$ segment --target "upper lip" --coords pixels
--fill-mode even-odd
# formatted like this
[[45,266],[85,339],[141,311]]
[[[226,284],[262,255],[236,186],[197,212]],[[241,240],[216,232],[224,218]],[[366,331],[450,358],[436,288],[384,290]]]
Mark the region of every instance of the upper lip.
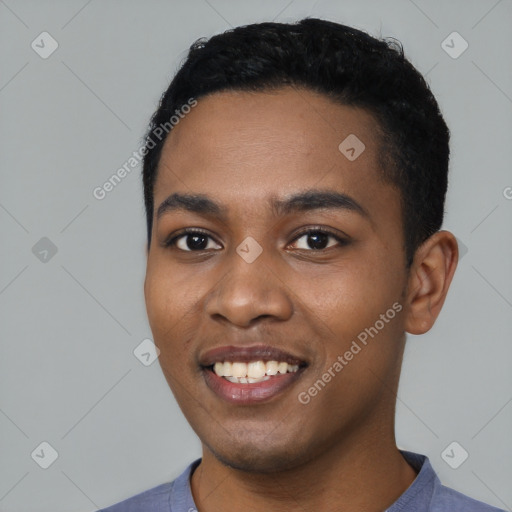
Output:
[[201,366],[206,367],[212,366],[217,362],[229,361],[238,362],[248,362],[260,360],[265,361],[273,361],[286,362],[291,365],[296,365],[303,366],[307,364],[306,361],[295,355],[272,346],[266,345],[240,346],[229,345],[214,348],[201,355],[199,361]]

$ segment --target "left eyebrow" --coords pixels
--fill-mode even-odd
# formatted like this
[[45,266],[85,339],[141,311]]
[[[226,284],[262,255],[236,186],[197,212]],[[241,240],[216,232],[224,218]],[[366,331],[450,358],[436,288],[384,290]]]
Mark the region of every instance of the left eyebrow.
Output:
[[[270,206],[275,216],[284,216],[293,213],[317,210],[336,209],[352,211],[366,218],[370,217],[366,209],[354,199],[348,195],[330,190],[308,190],[303,192],[296,193],[283,199],[270,198]],[[216,202],[205,194],[189,194],[173,193],[159,205],[156,215],[157,219],[168,212],[180,210],[188,211],[205,216],[213,216],[227,221],[228,208]]]
[[294,212],[301,212],[320,209],[336,209],[347,210],[355,212],[366,218],[370,217],[366,209],[354,199],[348,195],[330,190],[309,190],[304,192],[298,193],[281,200],[273,198],[271,200],[271,207],[276,215],[287,215]]

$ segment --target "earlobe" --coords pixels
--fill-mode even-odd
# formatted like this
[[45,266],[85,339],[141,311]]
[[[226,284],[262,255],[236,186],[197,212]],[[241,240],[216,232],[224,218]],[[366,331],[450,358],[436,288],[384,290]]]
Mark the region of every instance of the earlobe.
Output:
[[443,305],[458,262],[458,248],[456,239],[453,234],[447,231],[440,231],[429,237],[417,250],[410,271],[408,285],[405,330],[412,334],[423,334],[431,329],[440,312]]

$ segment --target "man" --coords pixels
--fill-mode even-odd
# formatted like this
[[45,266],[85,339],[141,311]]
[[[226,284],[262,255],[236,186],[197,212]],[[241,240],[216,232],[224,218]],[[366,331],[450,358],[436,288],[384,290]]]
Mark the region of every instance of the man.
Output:
[[458,251],[455,236],[441,229],[449,159],[449,131],[426,81],[404,57],[400,44],[376,39],[354,28],[316,19],[305,19],[295,24],[261,23],[238,28],[196,43],[162,98],[146,137],[143,176],[148,235],[145,295],[148,315],[162,370],[183,413],[202,442],[202,458],[191,463],[176,481],[160,485],[104,510],[109,512],[160,511],[389,511],[483,512],[498,510],[441,485],[426,456],[397,449],[394,432],[395,403],[406,333],[423,334],[432,327],[441,309],[457,265]]

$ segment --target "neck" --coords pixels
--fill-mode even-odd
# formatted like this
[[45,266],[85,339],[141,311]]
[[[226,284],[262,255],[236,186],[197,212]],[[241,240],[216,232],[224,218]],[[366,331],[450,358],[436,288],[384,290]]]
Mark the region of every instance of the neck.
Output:
[[329,510],[333,512],[379,512],[390,506],[414,481],[416,473],[403,457],[396,446],[393,431],[386,433],[377,431],[362,433],[359,429],[357,439],[347,436],[342,443],[287,471],[269,474],[251,473],[231,468],[219,462],[207,447],[203,446],[203,459],[191,477],[191,486],[194,500],[200,512],[223,510],[227,512],[243,510],[244,512],[270,509],[276,512],[295,510]]

